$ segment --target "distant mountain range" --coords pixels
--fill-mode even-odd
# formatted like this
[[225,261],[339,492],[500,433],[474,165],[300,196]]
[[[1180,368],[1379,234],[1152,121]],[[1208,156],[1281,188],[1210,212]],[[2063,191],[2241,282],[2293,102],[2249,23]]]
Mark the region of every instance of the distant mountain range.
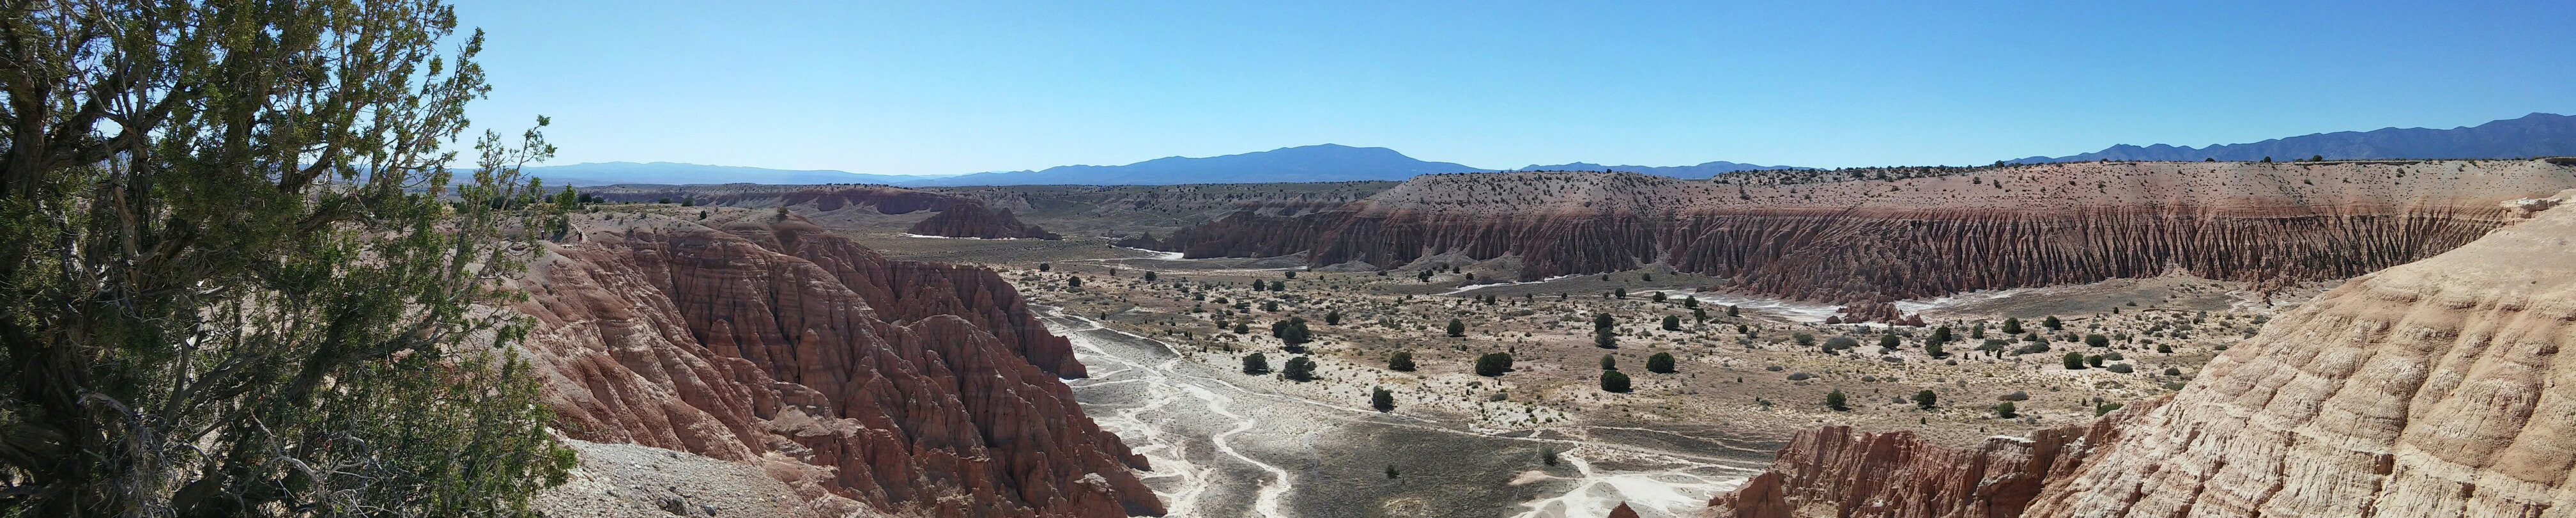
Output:
[[1061,184],[1107,185],[1114,184],[1149,185],[1196,183],[1245,183],[1401,180],[1423,174],[1479,172],[1493,171],[1453,163],[1418,160],[1387,148],[1323,144],[1202,158],[1169,157],[1116,166],[1072,165],[1033,171],[987,172],[916,182],[909,185],[930,186]]
[[2267,157],[2283,161],[2321,156],[2327,159],[2468,158],[2492,159],[2552,156],[2576,156],[2576,116],[2534,113],[2520,118],[2493,121],[2473,127],[2460,127],[2444,130],[2424,128],[2386,128],[2364,132],[2335,132],[2274,139],[2251,143],[2213,145],[2203,148],[2157,144],[2149,146],[2117,145],[2097,152],[2057,157],[2026,157],[2012,162],[2060,162],[2104,160],[2192,161],[2211,159],[2223,161],[2257,161]]
[[[1036,170],[988,172],[957,175],[878,175],[825,170],[788,170],[672,163],[591,163],[531,168],[532,173],[557,185],[758,183],[769,184],[871,183],[911,187],[947,186],[1059,184],[1092,185],[1158,185],[1192,183],[1255,183],[1402,180],[1422,174],[1496,172],[1456,163],[1419,160],[1387,148],[1322,144],[1201,158],[1169,157],[1122,165],[1068,165]],[[2420,128],[2386,128],[2372,131],[2327,133],[2201,148],[2160,144],[2148,146],[2118,145],[2096,152],[2057,157],[2029,157],[2009,161],[2025,163],[2112,160],[2192,161],[2255,161],[2267,157],[2282,161],[2319,156],[2332,159],[2429,158],[2517,158],[2547,156],[2576,156],[2576,116],[2535,113],[2523,117],[2443,130]],[[1553,165],[1531,165],[1513,170],[1618,170],[1688,179],[1702,179],[1735,171],[1804,168],[1715,161],[1685,166],[1610,166],[1581,162]]]

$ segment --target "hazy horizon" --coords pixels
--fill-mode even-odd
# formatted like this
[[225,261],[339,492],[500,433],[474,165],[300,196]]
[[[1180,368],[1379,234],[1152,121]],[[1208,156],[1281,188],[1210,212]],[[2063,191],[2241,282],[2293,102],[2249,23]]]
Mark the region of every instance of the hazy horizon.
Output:
[[2362,3],[2111,5],[1831,3],[1770,7],[1563,4],[1053,5],[802,4],[765,11],[684,3],[504,2],[473,0],[458,6],[460,17],[490,33],[484,62],[497,89],[473,109],[474,120],[507,133],[539,113],[553,116],[559,163],[668,162],[900,175],[943,175],[1226,155],[1322,143],[1391,148],[1416,158],[1496,169],[1573,162],[1667,166],[1719,161],[1816,167],[1982,163],[2014,157],[2081,153],[2116,144],[2205,146],[2315,133],[2399,127],[2451,128],[2539,113],[2576,113],[2576,55],[2531,50],[2576,47],[2576,37],[2551,26],[2576,14],[2571,5]]

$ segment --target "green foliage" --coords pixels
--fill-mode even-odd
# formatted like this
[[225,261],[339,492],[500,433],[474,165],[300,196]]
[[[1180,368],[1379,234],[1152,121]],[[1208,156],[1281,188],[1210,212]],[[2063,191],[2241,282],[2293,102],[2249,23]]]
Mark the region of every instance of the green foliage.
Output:
[[1275,312],[1279,311],[1279,306],[1276,300],[1264,301],[1262,305],[1262,310],[1266,312]]
[[2005,401],[1995,405],[1994,410],[1997,417],[2009,419],[2018,417],[2015,404],[2009,401]]
[[1263,353],[1256,352],[1245,356],[1242,360],[1242,365],[1241,370],[1244,374],[1253,375],[1260,375],[1270,373],[1271,369]]
[[1912,397],[1912,401],[1921,409],[1929,410],[1935,408],[1937,404],[1937,394],[1929,389],[1919,391]]
[[1248,334],[1250,330],[1246,324],[1238,322],[1232,328],[1232,332],[1237,335]]
[[1835,411],[1848,411],[1847,398],[1844,392],[1837,388],[1830,391],[1824,398],[1824,405],[1828,408]]
[[1692,310],[1693,318],[1696,323],[1705,323],[1710,317],[1705,308],[1693,308]]
[[1038,266],[1038,271],[1043,272],[1047,272],[1051,271],[1051,263],[1040,263]]
[[1882,348],[1890,350],[1896,349],[1902,345],[1901,338],[1892,333],[1882,334],[1877,345]]
[[[1682,299],[1684,308],[1691,308],[1696,309],[1700,307],[1700,304],[1695,297],[1686,297]],[[1695,312],[1702,316],[1702,320],[1705,320],[1705,312]]]
[[1328,325],[1338,325],[1343,315],[1337,310],[1328,311],[1324,321]]
[[2123,403],[2107,402],[2105,403],[2100,403],[2095,406],[2094,411],[2097,417],[2104,415],[2110,412],[2118,410],[2124,407]]
[[1416,370],[1416,366],[1413,359],[1412,354],[1408,351],[1400,351],[1393,354],[1389,360],[1389,369],[1404,372],[1410,372]]
[[1614,288],[1613,294],[1614,298],[1621,299],[1627,299],[1627,290],[1623,287],[1618,288]]
[[1303,382],[1314,380],[1315,363],[1307,357],[1300,355],[1292,358],[1286,362],[1281,372],[1282,376],[1292,381]]
[[2089,355],[2084,358],[2086,364],[2090,366],[2090,367],[2099,368],[2103,367],[2105,358],[2101,355]]
[[1272,335],[1288,346],[1299,346],[1312,341],[1312,334],[1307,325],[1306,321],[1300,317],[1293,317],[1287,320],[1275,322],[1272,327]]
[[1662,291],[1652,292],[1649,298],[1650,301],[1655,302],[1664,302],[1669,298]]
[[1679,317],[1674,315],[1666,315],[1662,321],[1662,329],[1669,331],[1677,331],[1681,330]]
[[464,106],[487,90],[477,63],[482,38],[455,36],[452,12],[435,1],[321,0],[301,3],[43,2],[10,4],[11,20],[0,24],[7,107],[0,165],[0,362],[11,369],[0,388],[0,516],[524,516],[530,494],[562,479],[573,457],[543,431],[551,417],[525,364],[511,352],[531,323],[477,307],[509,306],[521,298],[490,279],[518,273],[534,238],[563,231],[570,204],[519,173],[554,152],[534,129],[513,143],[489,131],[476,140],[476,166],[463,178],[447,168],[468,128]]
[[1728,305],[1726,308],[1726,316],[1731,317],[1736,317],[1740,316],[1740,308],[1735,305]]
[[1944,349],[1944,346],[1938,343],[1927,343],[1924,348],[1926,355],[1933,358],[1942,358],[1948,356]]
[[2098,348],[2108,346],[2110,341],[2107,336],[2099,334],[2088,334],[2083,337],[2083,342],[2089,346]]
[[1081,278],[1077,276],[1073,277],[1068,277],[1066,280],[1066,287],[1077,289],[1081,287],[1083,282]]
[[1480,376],[1499,377],[1512,370],[1513,358],[1507,353],[1489,353],[1479,357],[1475,365],[1475,373]]
[[1599,365],[1602,370],[1609,371],[1617,371],[1615,355],[1605,354],[1599,359]]
[[1466,327],[1461,320],[1454,318],[1449,320],[1446,326],[1446,332],[1448,337],[1461,337],[1465,336]]
[[2183,373],[2178,368],[2172,367],[2168,367],[2163,371],[2163,375],[2168,376],[2179,376]]
[[1147,271],[1143,273],[1143,280],[1150,282],[1158,281],[1158,274],[1154,271]]
[[1605,370],[1600,377],[1600,386],[1605,392],[1620,393],[1626,393],[1631,391],[1631,381],[1628,375],[1614,370]]
[[2041,325],[2053,331],[2062,329],[2063,324],[2056,316],[2046,316],[2043,320]]
[[1856,339],[1843,336],[1836,336],[1825,340],[1822,350],[1827,353],[1836,353],[1849,350],[1856,348],[1859,344]]
[[1817,344],[1815,337],[1811,334],[1801,332],[1792,334],[1792,341],[1802,347],[1811,347]]
[[2063,367],[2068,370],[2081,370],[2086,369],[2085,357],[2081,353],[2073,352],[2068,352],[2063,356],[2062,361]]
[[1675,359],[1669,352],[1659,352],[1650,356],[1647,362],[1647,370],[1654,373],[1669,374],[1676,372]]
[[2004,334],[2011,335],[2018,335],[2024,332],[2022,324],[2017,318],[2007,318],[2002,325],[2001,330]]
[[1937,346],[1945,344],[1953,340],[1954,338],[1951,326],[1944,325],[1936,328],[1931,335],[1926,341],[1927,346]]
[[[1371,407],[1381,412],[1388,412],[1394,409],[1395,406],[1392,392],[1382,387],[1373,388],[1371,399]],[[1393,479],[1394,473],[1393,468],[1389,467],[1389,477]]]

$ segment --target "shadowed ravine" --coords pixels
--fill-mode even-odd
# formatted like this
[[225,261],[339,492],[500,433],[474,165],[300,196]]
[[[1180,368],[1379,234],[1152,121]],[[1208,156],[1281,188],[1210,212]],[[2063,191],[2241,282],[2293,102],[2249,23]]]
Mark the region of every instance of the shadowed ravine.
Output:
[[[1495,434],[1464,430],[1458,424],[1277,394],[1248,377],[1182,357],[1164,342],[1109,328],[1052,307],[1035,306],[1050,331],[1069,338],[1079,359],[1093,369],[1088,379],[1068,380],[1086,413],[1148,459],[1153,470],[1138,474],[1166,503],[1173,517],[1420,516],[1598,517],[1625,500],[1649,516],[1688,516],[1700,510],[1709,496],[1732,487],[1768,459],[1768,445],[1733,446],[1732,442],[1639,428],[1575,427]],[[1538,461],[1548,448],[1561,452],[1556,467]],[[1403,473],[1391,480],[1382,473],[1391,464]]]

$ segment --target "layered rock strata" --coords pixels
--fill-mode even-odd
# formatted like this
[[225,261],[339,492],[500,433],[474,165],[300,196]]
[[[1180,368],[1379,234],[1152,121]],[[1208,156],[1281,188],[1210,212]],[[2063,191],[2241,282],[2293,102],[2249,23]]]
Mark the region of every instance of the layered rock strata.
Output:
[[1196,257],[1304,255],[1316,267],[1351,262],[1391,266],[1449,253],[1480,260],[1510,255],[1522,259],[1521,280],[1628,269],[1655,263],[1726,279],[1720,289],[1779,297],[1845,303],[1878,303],[1974,290],[2053,285],[2160,275],[2177,268],[2208,278],[2273,284],[2349,277],[2422,258],[2462,245],[2505,222],[2495,204],[2576,187],[2576,159],[2495,161],[2402,161],[2279,163],[2105,162],[1969,168],[1765,172],[1690,181],[1634,174],[1541,172],[1425,176],[1334,210],[1296,216],[1241,214],[1176,232],[1165,238],[1127,243]]
[[927,516],[1099,517],[1161,514],[1161,503],[1131,472],[1144,461],[1081,413],[1069,388],[1058,380],[1086,374],[1063,338],[1048,334],[1009,285],[990,271],[953,265],[890,260],[797,218],[756,211],[716,209],[708,219],[578,215],[570,244],[548,248],[516,287],[532,296],[515,308],[537,322],[524,347],[568,436],[584,440],[653,446],[757,465],[787,484],[819,515],[838,515],[864,507],[896,514]]
[[[1876,504],[1873,494],[1786,483],[1748,488],[1714,502],[1736,516],[2396,517],[2403,516],[2520,517],[2569,516],[2576,503],[2576,391],[2576,360],[2561,352],[2576,336],[2576,210],[2550,209],[2572,194],[2515,204],[2512,212],[2538,215],[2431,258],[2361,277],[2284,316],[2220,356],[2169,402],[2095,425],[2110,432],[2085,438],[2080,465],[2022,474],[2046,479],[2022,512],[1974,514],[1970,503],[1987,496],[1982,485],[1920,492],[1922,504],[1902,507],[1942,511],[1912,514]],[[1812,452],[1785,452],[1768,479],[1794,482],[1802,469],[1841,474],[1908,472],[1960,480],[1976,470],[1975,454],[1941,449],[1908,457],[1871,455],[1866,441],[1815,445]]]

